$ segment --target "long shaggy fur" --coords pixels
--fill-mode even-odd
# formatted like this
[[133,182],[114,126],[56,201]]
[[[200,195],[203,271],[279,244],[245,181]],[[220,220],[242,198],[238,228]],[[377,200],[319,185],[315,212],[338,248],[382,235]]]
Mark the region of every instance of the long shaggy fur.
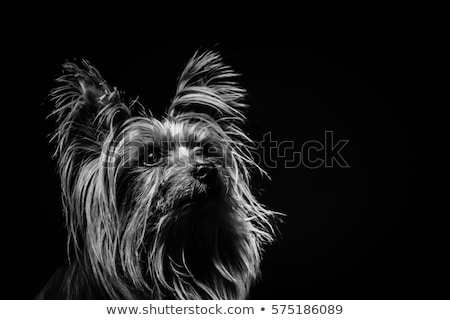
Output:
[[[267,209],[257,201],[250,191],[250,168],[260,169],[251,156],[252,141],[243,133],[240,126],[244,123],[246,106],[243,102],[245,91],[236,84],[234,71],[225,64],[216,52],[196,53],[187,64],[178,81],[175,95],[164,118],[157,120],[136,101],[127,106],[122,100],[120,92],[106,83],[97,70],[86,61],[80,66],[70,63],[64,64],[64,75],[58,79],[59,86],[51,93],[56,107],[53,113],[57,120],[57,128],[52,139],[56,145],[55,156],[58,162],[68,237],[69,260],[66,268],[59,270],[40,294],[42,298],[183,299],[241,299],[247,297],[250,287],[259,274],[263,246],[273,240],[276,213]],[[207,167],[213,177],[205,182],[192,174],[200,167]]]

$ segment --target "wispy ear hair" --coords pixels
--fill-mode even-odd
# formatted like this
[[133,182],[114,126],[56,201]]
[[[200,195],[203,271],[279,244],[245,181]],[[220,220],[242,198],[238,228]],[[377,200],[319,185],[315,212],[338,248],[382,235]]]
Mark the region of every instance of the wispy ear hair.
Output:
[[130,111],[128,107],[122,102],[119,91],[115,88],[113,89],[109,86],[96,69],[85,60],[82,60],[82,68],[73,63],[68,62],[63,65],[64,75],[56,80],[61,85],[51,92],[52,99],[55,103],[55,111],[50,115],[56,115],[58,126],[52,139],[56,140],[57,146],[55,155],[64,153],[70,145],[76,145],[79,152],[80,151],[92,152],[101,150],[101,143],[105,135],[118,120],[129,117]]
[[197,52],[188,62],[178,81],[176,93],[174,98],[168,110],[168,115],[172,117],[184,120],[203,116],[213,120],[228,134],[232,136],[242,136],[238,126],[245,121],[245,112],[247,105],[243,102],[246,91],[238,85],[235,80],[238,75],[232,68],[224,63],[220,55],[212,51],[201,53]]
[[[86,222],[84,215],[86,207],[85,200],[93,201],[93,195],[98,198],[94,200],[100,203],[98,194],[89,189],[84,188],[84,183],[90,179],[98,178],[100,169],[99,159],[103,149],[104,142],[114,129],[122,121],[130,117],[130,110],[122,101],[118,90],[109,86],[97,70],[84,59],[81,66],[68,62],[63,65],[63,75],[57,79],[58,85],[50,94],[52,100],[55,104],[55,109],[50,115],[56,117],[56,129],[51,139],[56,143],[56,149],[54,155],[57,159],[62,186],[64,212],[69,233],[68,246],[71,242],[76,248],[80,248],[78,239],[84,239],[84,236],[78,237],[78,233]],[[79,193],[89,193],[90,197],[85,196],[79,197]],[[93,215],[97,212],[93,206],[89,214]],[[96,222],[102,223],[100,217]],[[92,184],[91,188],[95,188],[96,184]],[[89,167],[92,170],[84,170]]]

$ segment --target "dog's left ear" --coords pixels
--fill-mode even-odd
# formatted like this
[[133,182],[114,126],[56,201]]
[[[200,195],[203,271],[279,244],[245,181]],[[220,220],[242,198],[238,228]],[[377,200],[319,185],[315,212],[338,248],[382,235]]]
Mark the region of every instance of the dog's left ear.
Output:
[[118,89],[109,87],[96,68],[84,59],[81,66],[68,62],[63,65],[64,73],[57,81],[59,86],[50,93],[55,105],[55,109],[52,114],[57,117],[57,127],[53,136],[57,146],[56,155],[62,156],[66,151],[74,152],[85,158],[89,155],[98,156],[102,148],[103,141],[110,131],[130,116],[130,110],[122,101]]
[[239,127],[245,120],[245,111],[247,107],[243,101],[246,91],[238,85],[234,78],[239,75],[235,73],[231,67],[225,64],[219,54],[212,51],[208,51],[203,53],[196,53],[188,62],[178,81],[176,93],[174,98],[167,112],[168,116],[180,120],[210,120],[214,121],[228,134],[241,134]]

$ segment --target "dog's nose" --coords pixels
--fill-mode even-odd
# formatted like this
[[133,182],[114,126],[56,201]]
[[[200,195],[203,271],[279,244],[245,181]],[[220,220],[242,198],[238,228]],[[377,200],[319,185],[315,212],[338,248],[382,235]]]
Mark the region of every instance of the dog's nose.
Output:
[[208,183],[212,181],[214,178],[216,174],[216,169],[214,166],[206,164],[199,164],[194,168],[193,172],[193,176],[197,179],[202,182]]

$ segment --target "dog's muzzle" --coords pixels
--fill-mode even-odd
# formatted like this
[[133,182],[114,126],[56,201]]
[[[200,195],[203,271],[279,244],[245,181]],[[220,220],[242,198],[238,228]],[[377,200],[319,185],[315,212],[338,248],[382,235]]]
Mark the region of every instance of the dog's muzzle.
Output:
[[211,164],[199,164],[193,167],[192,173],[194,177],[195,178],[201,182],[207,184],[209,187],[209,185],[214,183],[214,182],[217,178],[217,168]]
[[202,196],[207,199],[218,196],[220,191],[220,181],[218,169],[212,164],[206,163],[202,163],[194,166],[192,170],[192,176],[199,182],[204,186],[204,192]]

